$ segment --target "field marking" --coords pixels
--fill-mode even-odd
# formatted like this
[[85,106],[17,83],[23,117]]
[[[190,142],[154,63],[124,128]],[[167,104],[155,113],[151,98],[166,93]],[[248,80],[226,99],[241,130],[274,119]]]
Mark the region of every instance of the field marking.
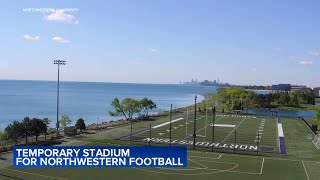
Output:
[[220,155],[220,156],[216,158],[209,157],[195,156],[190,155],[192,156],[188,155],[188,157],[192,157],[206,159],[212,159],[216,160],[220,159],[222,155]]
[[205,167],[205,169],[208,169],[208,167],[204,165],[193,160],[189,158],[187,159],[190,160],[190,161],[195,163],[203,167]]
[[[211,125],[209,123],[207,126],[200,128],[197,132],[196,130],[196,134],[202,130],[203,129],[208,127],[209,126]],[[185,140],[190,137],[190,135],[193,135],[191,134],[189,135],[187,135],[183,140]],[[225,116],[221,117],[214,122],[216,122],[224,118],[224,117]],[[198,136],[198,135],[197,134],[197,136]]]
[[[170,124],[170,122],[166,122],[161,124],[151,127],[153,128],[151,129],[154,129],[164,126],[168,124]],[[185,119],[183,118],[177,118],[179,119],[172,120],[171,123],[179,121]]]
[[261,176],[263,171],[264,165],[264,163],[265,159],[263,158],[260,172],[260,174]]
[[[196,170],[201,170],[216,171],[214,172],[199,173],[187,174],[183,173],[167,172],[155,171],[147,169],[138,168],[134,168],[136,169],[148,172],[156,173],[161,174],[165,174],[170,175],[168,174],[182,175],[189,176],[200,175],[213,174],[227,172],[232,172],[230,171],[238,167],[240,165],[236,163],[235,164],[234,162],[235,166],[228,169],[223,170],[217,169],[200,169],[202,168],[198,169],[184,169],[187,170],[193,171]],[[161,168],[164,169],[176,170],[180,170],[182,169],[165,168]],[[206,166],[204,165],[203,165],[201,166]],[[201,164],[200,162],[199,165]],[[197,163],[196,161],[195,163]]]
[[241,171],[229,171],[227,172],[231,173],[229,172],[234,173],[246,174],[255,175],[260,175],[260,173],[251,172]]
[[309,176],[304,163],[305,162],[301,161],[303,165],[306,175],[308,180],[310,180]]
[[[203,160],[200,159],[196,161],[205,162],[212,163],[225,164],[236,165],[240,165],[237,163],[228,162],[220,161],[222,162],[218,161],[211,161]],[[189,160],[191,160],[190,157]]]
[[235,130],[243,123],[246,118],[245,116],[243,119],[232,131],[223,139],[222,143],[224,143]]
[[55,179],[63,180],[67,180],[68,179],[61,178],[50,176],[40,174],[27,172],[18,170],[10,169],[6,168],[2,168],[10,171],[18,172],[21,173],[28,174],[32,175],[37,176],[48,178]]
[[[227,124],[214,124],[214,126],[217,127],[228,127],[235,128],[236,126],[237,125]],[[210,124],[210,125],[212,128],[213,124]]]
[[[307,127],[308,131],[309,131],[313,132],[311,133],[315,135],[315,133],[308,127],[306,123],[302,123]],[[317,149],[319,149],[320,149],[320,147],[318,148],[317,145],[312,141],[314,140],[310,141],[314,144]]]
[[[200,154],[213,155],[218,155],[218,153],[214,152],[208,152],[194,151],[190,151],[189,149],[188,153],[193,153]],[[220,153],[218,158],[219,160],[222,156],[222,153],[221,155]]]
[[[290,159],[271,157],[263,157],[266,159],[275,160],[290,161],[296,162],[300,162],[302,160],[294,159]],[[232,156],[243,157],[254,158],[259,159],[262,157],[255,156],[251,156],[243,154],[223,154],[226,156]],[[320,164],[320,161],[316,161],[304,160],[304,162],[308,162]]]

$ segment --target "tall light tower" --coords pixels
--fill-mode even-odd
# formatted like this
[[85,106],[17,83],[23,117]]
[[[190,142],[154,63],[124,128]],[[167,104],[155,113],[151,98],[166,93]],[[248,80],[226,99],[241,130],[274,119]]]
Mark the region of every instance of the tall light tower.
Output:
[[56,108],[57,113],[56,120],[57,120],[56,125],[56,134],[58,139],[59,133],[59,91],[60,75],[59,76],[60,69],[60,65],[66,65],[66,61],[64,60],[54,60],[54,64],[57,65],[58,65],[58,73],[57,88],[57,110]]
[[196,114],[197,102],[197,95],[195,95],[195,107],[194,112],[195,110],[194,115],[194,126],[193,141],[193,149],[195,149],[196,139],[196,122],[197,118]]

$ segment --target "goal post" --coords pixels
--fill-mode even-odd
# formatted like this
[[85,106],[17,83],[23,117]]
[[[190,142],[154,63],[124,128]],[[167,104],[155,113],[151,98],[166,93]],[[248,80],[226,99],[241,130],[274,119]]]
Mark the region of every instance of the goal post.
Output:
[[[196,136],[199,137],[207,137],[208,119],[208,109],[206,108],[205,114],[200,115],[200,114],[198,115],[197,120],[200,124],[200,120],[202,125],[202,123],[205,125],[201,126],[199,125],[196,130]],[[187,111],[185,121],[185,135],[188,136],[193,136],[193,132],[191,131],[190,130],[193,126],[191,122],[190,121],[194,118],[189,118],[189,116],[193,115],[193,111],[191,110],[187,107]],[[189,127],[189,130],[188,129]]]
[[[206,106],[205,116],[203,117],[205,118],[204,121],[204,126],[199,129],[198,132],[200,131],[204,131],[204,134],[197,134],[198,137],[207,137],[207,133],[208,123],[207,124],[208,120],[208,110]],[[203,118],[201,117],[199,118],[197,119],[199,120]]]

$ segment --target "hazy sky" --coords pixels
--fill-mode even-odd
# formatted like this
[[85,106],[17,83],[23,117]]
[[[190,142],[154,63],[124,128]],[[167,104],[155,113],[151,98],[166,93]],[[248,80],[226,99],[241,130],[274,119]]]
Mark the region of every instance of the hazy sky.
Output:
[[[53,59],[64,59],[68,64],[61,69],[62,80],[87,81],[122,82],[153,83],[176,83],[189,80],[192,78],[213,80],[219,77],[221,81],[237,84],[261,84],[284,83],[303,84],[311,86],[320,86],[320,0],[290,0],[286,1],[272,0],[229,0],[129,0],[125,1],[119,0],[108,1],[98,0],[79,0],[75,1],[57,0],[30,0],[26,1],[9,0],[1,3],[0,11],[1,25],[0,32],[1,36],[0,49],[1,62],[0,69],[0,79],[15,79],[56,80],[56,68],[53,64]],[[37,12],[32,9],[29,13],[25,8],[75,8],[61,10],[53,12]]]

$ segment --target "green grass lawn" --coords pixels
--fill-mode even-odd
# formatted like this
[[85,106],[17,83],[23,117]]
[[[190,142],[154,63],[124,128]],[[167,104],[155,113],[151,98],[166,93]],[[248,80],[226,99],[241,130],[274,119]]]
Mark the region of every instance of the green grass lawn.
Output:
[[[21,179],[25,180],[58,179],[84,180],[89,179],[101,180],[108,179],[132,179],[147,180],[151,179],[156,180],[164,179],[175,180],[182,179],[186,180],[191,179],[213,179],[236,180],[318,180],[320,176],[320,152],[307,138],[310,131],[300,119],[282,118],[282,122],[288,155],[269,153],[261,153],[257,156],[255,153],[239,154],[216,152],[206,152],[188,149],[188,168],[182,169],[146,168],[142,169],[138,168],[43,168],[32,168],[16,169],[11,166],[12,160],[12,153],[0,154],[8,159],[6,161],[0,160],[0,179]],[[262,133],[260,146],[271,146],[277,149],[277,134],[276,121],[274,117],[236,117],[230,116],[217,116],[215,124],[232,124],[236,125],[237,134],[237,143],[254,145],[257,131],[264,119],[263,135]],[[106,145],[125,145],[129,144],[128,137],[122,140],[114,140],[117,138],[130,133],[130,125],[112,129],[89,135],[82,135],[75,138],[66,138],[61,145],[77,145],[81,146]],[[180,139],[193,140],[188,134],[192,133],[193,125],[193,120],[192,115],[188,119],[184,119],[172,123],[172,134],[173,139]],[[199,141],[211,141],[212,128],[211,123],[212,116],[208,115],[207,124],[204,112],[198,116],[197,127],[197,135],[205,135],[206,132],[208,137],[197,137]],[[235,128],[215,127],[215,142],[219,142],[230,143],[234,142],[234,136]],[[168,122],[168,117],[161,117],[155,121],[147,121],[133,124],[133,132],[146,128]],[[152,137],[158,137],[169,138],[168,131],[168,124],[151,130]],[[179,113],[173,115],[172,119],[186,118],[187,113]],[[149,136],[149,130],[143,133],[135,135],[133,138],[144,138]],[[161,135],[158,133],[166,133]],[[191,124],[184,124],[187,122]]]

